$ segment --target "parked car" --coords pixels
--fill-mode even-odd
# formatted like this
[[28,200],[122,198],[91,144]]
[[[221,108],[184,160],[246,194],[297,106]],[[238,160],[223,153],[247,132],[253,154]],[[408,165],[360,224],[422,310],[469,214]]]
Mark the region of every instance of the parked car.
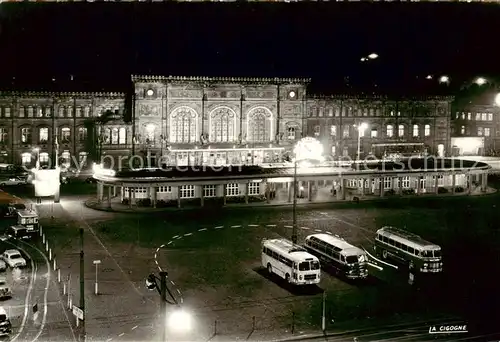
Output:
[[0,279],[0,299],[11,298],[12,298],[12,293],[10,288],[7,283],[5,279]]
[[18,177],[13,177],[5,179],[0,180],[0,187],[10,186],[17,185],[22,185],[27,184],[27,182],[26,178],[21,177],[17,176]]
[[0,260],[0,272],[2,272],[6,271],[7,267],[5,262],[2,260]]
[[12,328],[11,323],[6,311],[3,307],[0,307],[0,336],[7,336],[11,334],[12,330]]
[[9,249],[4,252],[1,257],[9,267],[14,268],[22,267],[26,267],[27,264],[25,259],[24,259],[19,251],[15,249]]

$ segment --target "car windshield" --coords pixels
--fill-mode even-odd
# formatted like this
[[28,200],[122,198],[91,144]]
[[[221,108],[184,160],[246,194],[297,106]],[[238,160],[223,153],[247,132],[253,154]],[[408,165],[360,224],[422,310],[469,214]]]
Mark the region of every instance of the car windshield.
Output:
[[441,250],[435,250],[433,251],[434,257],[441,257]]
[[6,285],[6,282],[4,281],[0,281],[0,286],[2,286]]
[[308,262],[301,262],[299,265],[299,270],[302,271],[309,271],[310,269],[310,263]]
[[19,254],[12,254],[10,257],[10,259],[17,259],[21,258],[21,255]]

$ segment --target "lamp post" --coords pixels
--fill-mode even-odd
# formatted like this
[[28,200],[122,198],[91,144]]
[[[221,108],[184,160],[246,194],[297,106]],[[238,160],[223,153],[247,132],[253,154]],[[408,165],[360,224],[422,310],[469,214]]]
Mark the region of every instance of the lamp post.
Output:
[[362,132],[364,136],[364,131],[366,130],[367,126],[367,124],[366,123],[362,123],[358,125],[357,126],[356,125],[358,132],[357,153],[357,161],[361,160],[360,159],[361,146],[361,142]]
[[95,266],[95,295],[98,295],[98,266],[101,262],[101,260],[94,260],[93,263]]
[[298,239],[297,232],[297,218],[296,214],[297,198],[297,160],[295,155],[294,164],[293,187],[293,212],[292,237],[292,241],[295,245],[297,242],[297,237]]

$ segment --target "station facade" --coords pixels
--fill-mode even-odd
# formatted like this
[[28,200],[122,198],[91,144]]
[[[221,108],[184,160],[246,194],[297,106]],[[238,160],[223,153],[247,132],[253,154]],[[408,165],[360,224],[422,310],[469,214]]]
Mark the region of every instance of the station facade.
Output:
[[[254,165],[279,162],[286,158],[297,141],[307,135],[322,141],[326,154],[331,157],[356,156],[359,134],[362,157],[372,153],[380,157],[386,152],[403,150],[413,154],[422,152],[442,156],[449,153],[450,135],[451,97],[394,98],[379,96],[320,96],[308,94],[309,78],[229,78],[150,76],[132,76],[133,91],[129,93],[101,93],[0,92],[0,163],[34,165],[37,159],[42,164],[54,165],[55,151],[64,162],[92,163],[106,157],[112,164],[127,163],[133,156],[140,157],[144,166],[177,165],[220,165],[237,164]],[[360,132],[357,127],[363,122],[365,129]]]

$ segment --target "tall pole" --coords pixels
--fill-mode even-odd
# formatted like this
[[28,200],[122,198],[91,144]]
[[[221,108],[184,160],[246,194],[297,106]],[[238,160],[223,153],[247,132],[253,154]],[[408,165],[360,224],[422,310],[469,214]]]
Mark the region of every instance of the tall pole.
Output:
[[167,279],[168,273],[166,272],[160,272],[160,292],[161,296],[160,311],[161,309],[160,316],[160,317],[164,318],[162,319],[160,324],[162,331],[162,342],[168,341],[167,340],[166,328],[167,322]]
[[293,218],[292,237],[292,241],[295,245],[297,242],[297,219],[296,215],[297,197],[297,161],[295,158],[294,162],[294,166],[293,187]]
[[360,150],[361,134],[359,125],[357,126],[358,134],[357,151],[357,161],[361,160],[360,159]]
[[324,334],[326,330],[326,291],[323,291],[322,309],[322,330]]
[[84,231],[82,227],[80,230],[80,245],[81,243],[80,259],[80,308],[83,312],[84,317],[82,321],[80,337],[80,341],[85,341],[85,302],[84,279]]

